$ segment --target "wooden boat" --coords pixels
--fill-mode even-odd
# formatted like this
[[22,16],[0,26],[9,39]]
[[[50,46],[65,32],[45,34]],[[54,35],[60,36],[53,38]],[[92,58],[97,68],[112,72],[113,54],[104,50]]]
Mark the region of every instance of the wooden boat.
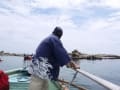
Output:
[[[10,90],[28,90],[30,79],[30,74],[26,71],[28,70],[24,70],[20,68],[21,69],[17,69],[6,71],[6,72],[9,76],[9,78]],[[59,82],[55,81],[48,81],[49,83],[49,90],[69,90],[69,88],[67,89],[63,89],[63,85],[64,87],[66,82],[68,84],[70,83],[63,80],[59,80]],[[80,90],[87,90],[83,88],[76,85],[72,83],[71,85],[79,89]]]

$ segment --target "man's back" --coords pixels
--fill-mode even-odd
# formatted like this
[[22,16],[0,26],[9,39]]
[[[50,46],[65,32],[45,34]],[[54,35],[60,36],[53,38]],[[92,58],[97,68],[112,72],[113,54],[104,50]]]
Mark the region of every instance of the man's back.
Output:
[[[49,61],[47,61],[51,66],[52,64],[52,68],[49,68],[51,75],[50,77],[52,77],[52,79],[57,79],[59,74],[59,67],[64,65],[69,62],[70,59],[67,53],[58,37],[57,37],[54,35],[50,35],[50,36],[43,40],[40,44],[36,50],[36,52],[34,56],[34,58],[38,58],[42,57],[47,59]],[[41,60],[40,58],[39,60]]]

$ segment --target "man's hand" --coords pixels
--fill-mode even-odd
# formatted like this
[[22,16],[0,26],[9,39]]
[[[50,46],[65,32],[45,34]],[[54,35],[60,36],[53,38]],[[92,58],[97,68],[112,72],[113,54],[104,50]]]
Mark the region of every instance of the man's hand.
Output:
[[68,87],[64,87],[63,90],[69,90],[69,88]]
[[76,64],[72,61],[68,63],[67,66],[68,68],[79,69],[80,69],[80,65]]

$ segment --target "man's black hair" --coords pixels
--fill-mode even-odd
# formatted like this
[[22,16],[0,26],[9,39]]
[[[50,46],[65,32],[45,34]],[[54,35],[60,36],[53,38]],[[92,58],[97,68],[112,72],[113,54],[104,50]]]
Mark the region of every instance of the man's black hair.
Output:
[[63,31],[60,27],[56,26],[58,27],[55,27],[54,31],[52,33],[58,37],[60,39],[63,33]]

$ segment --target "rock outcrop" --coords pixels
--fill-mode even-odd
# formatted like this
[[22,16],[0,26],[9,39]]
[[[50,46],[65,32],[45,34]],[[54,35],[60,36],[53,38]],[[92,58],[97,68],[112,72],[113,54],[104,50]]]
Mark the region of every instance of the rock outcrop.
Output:
[[70,53],[71,58],[74,59],[82,59],[95,60],[108,59],[120,59],[120,56],[118,55],[104,54],[97,54],[91,55],[82,53],[77,50],[73,50],[75,51],[72,51],[72,53]]

